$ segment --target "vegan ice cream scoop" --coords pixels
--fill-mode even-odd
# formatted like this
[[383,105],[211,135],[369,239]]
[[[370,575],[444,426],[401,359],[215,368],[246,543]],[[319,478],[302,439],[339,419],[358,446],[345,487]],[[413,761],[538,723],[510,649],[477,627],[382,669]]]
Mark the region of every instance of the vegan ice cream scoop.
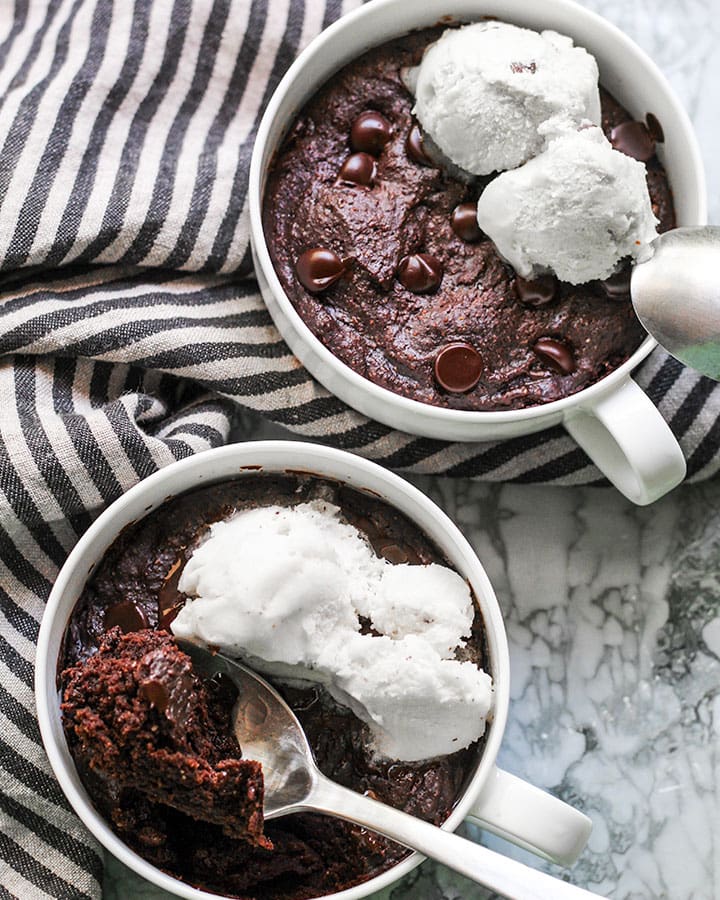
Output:
[[478,202],[477,214],[479,226],[494,242],[497,249],[521,277],[529,279],[550,270],[562,281],[578,284],[612,275],[621,259],[629,257],[642,260],[649,253],[649,244],[658,234],[648,191],[644,164],[612,148],[598,127],[571,132],[552,141],[546,150],[519,168],[499,175],[486,187]]
[[623,258],[641,259],[657,234],[643,164],[612,148],[600,129],[598,67],[593,57],[567,37],[551,31],[539,33],[504,23],[484,22],[446,31],[427,49],[419,66],[406,72],[406,83],[415,96],[414,112],[428,135],[450,162],[477,176],[500,172],[481,194],[477,211],[478,225],[522,278],[529,279],[548,272],[573,285],[611,276]]
[[[322,500],[289,507],[269,506],[241,511],[231,518],[211,525],[209,535],[196,549],[183,570],[178,589],[191,597],[170,626],[176,635],[214,645],[230,655],[248,658],[255,667],[276,675],[321,681],[336,699],[349,707],[372,728],[376,750],[384,756],[405,760],[419,760],[453,752],[468,746],[483,734],[492,699],[491,678],[473,663],[454,658],[470,633],[475,611],[468,585],[456,572],[442,565],[396,565],[378,556],[357,529],[342,519],[339,508]],[[360,618],[370,623],[373,634],[362,629]]]
[[597,125],[601,122],[597,62],[585,49],[574,46],[571,38],[552,31],[537,32],[501,22],[480,22],[457,29],[449,29],[426,50],[419,66],[407,71],[404,81],[415,96],[414,113],[428,136],[453,163],[470,173],[483,175],[514,168],[541,152],[553,137],[586,121]]

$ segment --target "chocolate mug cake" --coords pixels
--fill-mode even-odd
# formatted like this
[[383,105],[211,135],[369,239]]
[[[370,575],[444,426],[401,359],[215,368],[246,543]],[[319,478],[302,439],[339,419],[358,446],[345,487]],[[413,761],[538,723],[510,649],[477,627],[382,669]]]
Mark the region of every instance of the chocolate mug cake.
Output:
[[[320,498],[337,506],[379,558],[397,565],[422,566],[448,563],[415,524],[382,501],[336,483],[308,476],[253,475],[184,493],[129,527],[117,538],[86,585],[68,624],[61,661],[64,729],[80,775],[95,805],[118,835],[144,859],[192,885],[231,896],[269,900],[299,900],[337,891],[367,880],[402,859],[409,851],[372,833],[335,818],[300,813],[262,824],[262,778],[256,763],[243,759],[231,730],[231,714],[236,696],[232,684],[199,676],[168,630],[186,599],[178,586],[189,560],[213,523],[227,521],[240,512],[276,506],[295,507]],[[454,753],[414,762],[384,758],[373,751],[367,724],[318,685],[298,686],[275,682],[302,723],[321,769],[333,780],[438,824],[445,820],[476,766],[484,738]],[[475,612],[471,633],[458,655],[480,667],[488,659],[481,617]],[[376,632],[372,620],[360,622],[364,634]]]
[[[575,286],[548,274],[528,280],[519,277],[477,226],[475,203],[492,176],[466,177],[455,168],[436,163],[412,114],[413,98],[403,80],[403,71],[418,64],[425,50],[445,31],[434,27],[373,48],[338,72],[306,105],[293,123],[270,168],[264,202],[264,227],[272,260],[283,288],[309,328],[335,356],[365,378],[401,396],[446,408],[487,411],[521,409],[566,397],[598,381],[629,358],[646,336],[628,299],[630,267],[627,261],[611,276]],[[660,232],[675,227],[675,213],[667,176],[654,150],[663,133],[654,117],[639,123],[608,93],[601,89],[601,127],[615,149],[646,163],[648,190]]]

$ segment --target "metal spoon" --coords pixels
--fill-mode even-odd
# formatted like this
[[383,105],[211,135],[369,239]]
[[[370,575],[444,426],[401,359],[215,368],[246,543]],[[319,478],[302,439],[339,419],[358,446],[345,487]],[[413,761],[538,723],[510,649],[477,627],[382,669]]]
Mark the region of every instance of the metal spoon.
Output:
[[270,819],[295,812],[312,810],[345,819],[385,836],[437,860],[473,880],[514,900],[578,900],[599,896],[524,865],[479,845],[334,783],[319,772],[301,725],[287,704],[269,684],[240,663],[183,640],[178,640],[178,645],[190,655],[197,670],[209,676],[222,673],[230,677],[239,690],[239,697],[233,712],[235,733],[246,758],[262,763],[265,784],[264,817]]
[[692,368],[720,382],[720,279],[718,262],[720,258],[720,227],[705,226],[679,228],[664,233],[653,241],[654,255],[647,261],[635,266],[631,278],[631,297],[636,314],[645,328],[671,355]]

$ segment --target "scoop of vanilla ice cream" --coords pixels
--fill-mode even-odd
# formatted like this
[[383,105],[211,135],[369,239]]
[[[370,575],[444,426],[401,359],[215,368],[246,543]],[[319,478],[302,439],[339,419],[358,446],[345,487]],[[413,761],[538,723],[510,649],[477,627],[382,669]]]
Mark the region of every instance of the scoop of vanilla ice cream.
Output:
[[[378,586],[371,596],[367,608],[359,611],[372,621],[375,629],[394,639],[417,634],[443,658],[452,658],[458,645],[458,635],[468,634],[474,615],[470,594],[459,586],[459,574],[437,563],[426,566],[401,564],[385,566]],[[449,602],[438,605],[438,598],[449,597]]]
[[469,661],[445,660],[439,665],[437,655],[421,636],[412,634],[397,640],[385,636],[368,639],[361,635],[354,635],[347,640],[337,661],[334,676],[328,688],[338,701],[351,707],[358,716],[373,727],[377,752],[386,757],[405,760],[413,760],[446,754],[468,746],[478,737],[478,722],[484,722],[491,706],[492,688],[490,676]]
[[[268,506],[239,512],[230,519],[212,524],[207,538],[194,550],[181,575],[178,589],[190,597],[170,626],[177,636],[216,646],[229,655],[242,657],[267,674],[322,681],[337,699],[350,705],[371,728],[378,752],[400,759],[418,760],[464,748],[484,733],[486,715],[492,703],[491,678],[471,662],[460,663],[452,656],[471,632],[474,610],[469,586],[456,572],[437,564],[425,566],[394,565],[376,555],[366,538],[343,518],[338,507],[320,500],[288,507]],[[359,616],[367,616],[380,635],[360,634]]]
[[576,284],[609,277],[623,258],[645,259],[650,253],[649,244],[658,234],[648,191],[644,164],[612,148],[599,128],[587,128],[564,135],[551,142],[547,150],[517,169],[500,174],[485,188],[478,202],[477,216],[480,227],[494,242],[499,252],[523,278],[530,278],[551,270],[562,281]]
[[571,38],[552,31],[537,32],[500,22],[480,22],[444,32],[440,39],[428,47],[419,66],[405,72],[405,82],[415,97],[414,113],[425,131],[442,153],[458,166],[474,174],[483,175],[516,167],[540,152],[552,137],[587,120],[594,124],[600,124],[600,106],[597,62],[585,49],[574,46]]
[[203,599],[186,605],[175,619],[172,630],[180,637],[196,637],[208,644],[214,644],[234,655],[249,653],[266,660],[312,667],[318,643],[322,644],[337,629],[356,631],[360,627],[352,606],[366,596],[371,584],[379,581],[382,561],[372,557],[356,529],[338,519],[336,506],[331,513],[323,503],[315,502],[293,507],[270,506],[252,509],[211,525],[209,537],[194,551],[183,571],[178,585],[180,592]]

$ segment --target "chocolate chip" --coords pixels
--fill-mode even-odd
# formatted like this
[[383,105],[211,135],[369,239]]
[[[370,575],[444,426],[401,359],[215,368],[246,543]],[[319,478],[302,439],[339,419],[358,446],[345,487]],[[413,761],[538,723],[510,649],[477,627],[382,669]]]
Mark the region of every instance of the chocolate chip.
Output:
[[168,570],[158,593],[158,612],[159,618],[158,627],[166,630],[185,601],[185,597],[178,591],[178,585],[184,567],[185,559],[181,556],[173,562]]
[[191,673],[192,665],[189,658],[185,657],[180,660],[169,659],[160,649],[148,652],[141,660],[138,669],[139,690],[153,707],[178,729],[184,729],[193,713],[195,693],[194,679]]
[[474,387],[477,383],[483,370],[483,361],[481,355],[470,345],[459,341],[445,346],[438,353],[435,359],[434,368],[435,379],[442,388],[453,393],[465,393]]
[[556,294],[558,285],[556,277],[550,273],[531,280],[526,280],[517,275],[515,281],[515,288],[519,299],[524,305],[535,308],[547,305],[553,300]]
[[404,287],[416,294],[427,293],[436,290],[442,280],[443,270],[441,262],[435,257],[429,254],[421,253],[403,257],[398,265],[397,276]]
[[148,619],[144,611],[130,600],[124,600],[106,609],[104,615],[104,629],[108,630],[113,627],[120,627],[124,633],[138,631],[147,628],[149,625]]
[[430,167],[435,167],[435,165],[425,151],[422,132],[418,124],[414,123],[406,140],[406,150],[408,157],[418,164]]
[[646,117],[646,125],[651,138],[657,143],[664,143],[664,133],[661,125],[656,116],[652,113],[648,113]]
[[297,276],[302,285],[311,293],[318,293],[328,288],[341,278],[345,271],[345,264],[336,253],[326,248],[316,247],[305,252],[297,259],[295,267]]
[[630,283],[632,270],[629,262],[623,265],[619,270],[606,279],[600,281],[601,287],[609,299],[623,299],[630,296]]
[[160,616],[158,622],[158,630],[170,630],[170,626],[183,607],[185,602],[184,600],[179,600],[176,605],[165,609]]
[[147,680],[141,684],[141,690],[146,699],[160,712],[163,713],[167,710],[170,700],[170,694],[166,686],[163,682],[155,680]]
[[455,207],[451,215],[451,226],[456,235],[464,241],[468,243],[475,243],[481,240],[484,236],[477,222],[477,204],[473,202],[464,202]]
[[610,139],[613,148],[639,161],[647,161],[655,154],[655,143],[644,123],[636,121],[628,121],[620,124],[611,130]]
[[339,173],[339,180],[350,184],[364,186],[371,186],[375,179],[377,170],[377,165],[375,159],[367,153],[363,152],[359,152],[351,155],[344,161]]
[[563,375],[568,375],[575,371],[576,365],[572,349],[564,341],[549,337],[540,337],[533,346],[533,351],[542,362]]
[[391,126],[387,119],[379,112],[370,110],[359,115],[352,124],[350,136],[350,143],[353,150],[365,152],[377,157],[391,138]]

